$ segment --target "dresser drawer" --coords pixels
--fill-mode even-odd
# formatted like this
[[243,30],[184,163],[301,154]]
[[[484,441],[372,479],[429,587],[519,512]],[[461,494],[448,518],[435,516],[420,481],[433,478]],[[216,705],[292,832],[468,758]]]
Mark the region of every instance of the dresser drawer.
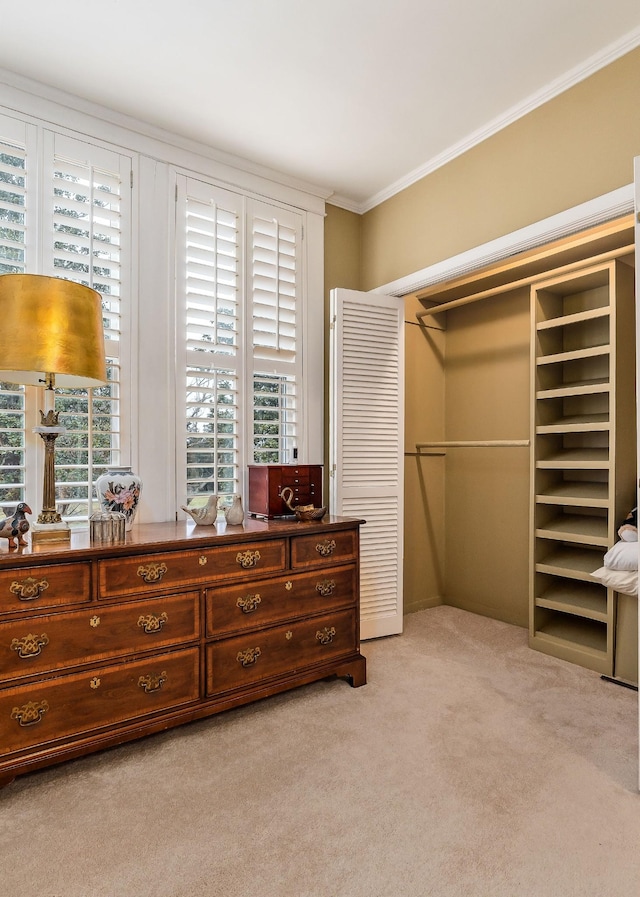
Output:
[[298,671],[302,668],[311,667],[331,658],[352,653],[356,650],[356,619],[355,610],[348,610],[313,618],[261,632],[251,633],[209,644],[207,648],[207,691],[209,695],[244,687],[272,677]]
[[0,691],[0,755],[24,749],[124,721],[198,700],[199,696],[199,661],[197,648],[162,654],[130,663],[102,666],[80,674],[73,674]]
[[294,536],[291,541],[291,567],[304,567],[322,565],[331,565],[337,562],[353,560],[357,557],[358,549],[358,539],[356,530],[344,530],[298,536]]
[[0,614],[15,612],[24,613],[31,610],[90,602],[90,567],[88,563],[70,564],[26,567],[0,571]]
[[266,625],[290,618],[329,610],[355,602],[356,590],[356,566],[344,566],[307,573],[281,577],[255,583],[208,589],[206,593],[206,630],[209,637]]
[[286,569],[286,540],[274,540],[204,548],[200,551],[168,552],[99,561],[99,598],[115,597],[178,587],[182,588],[211,580],[254,577],[256,573],[280,572]]
[[93,606],[84,610],[37,617],[0,624],[0,680],[6,680],[123,655],[131,654],[193,640],[199,636],[199,594],[195,592],[189,594],[156,598],[114,606]]

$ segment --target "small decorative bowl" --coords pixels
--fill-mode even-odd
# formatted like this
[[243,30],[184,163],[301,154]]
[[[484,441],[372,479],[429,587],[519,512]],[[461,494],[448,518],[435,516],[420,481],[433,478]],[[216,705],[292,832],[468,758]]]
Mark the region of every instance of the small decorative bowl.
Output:
[[309,509],[305,506],[298,506],[293,509],[297,519],[301,521],[310,521],[321,520],[325,515],[327,511],[326,507],[315,508],[313,507]]
[[290,503],[293,497],[293,490],[289,487],[285,487],[281,492],[281,497],[286,505],[295,515],[299,521],[308,521],[321,520],[325,515],[327,511],[326,507],[315,508],[313,505],[302,505],[294,506]]

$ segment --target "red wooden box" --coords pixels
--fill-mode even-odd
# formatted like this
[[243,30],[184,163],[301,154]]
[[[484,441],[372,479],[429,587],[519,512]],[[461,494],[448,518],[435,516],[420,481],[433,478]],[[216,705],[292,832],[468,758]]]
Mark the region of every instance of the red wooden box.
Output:
[[283,464],[285,465],[248,465],[248,497],[247,510],[251,515],[267,518],[291,516],[291,512],[280,496],[285,487],[291,488],[293,495],[290,501],[292,506],[313,504],[316,508],[323,505],[322,478],[322,465]]

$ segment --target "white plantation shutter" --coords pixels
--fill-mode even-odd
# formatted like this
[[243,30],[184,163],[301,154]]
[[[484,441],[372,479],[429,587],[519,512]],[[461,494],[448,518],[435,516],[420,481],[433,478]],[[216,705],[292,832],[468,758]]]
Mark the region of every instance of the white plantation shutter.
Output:
[[402,303],[395,298],[346,290],[334,290],[331,294],[331,391],[330,440],[331,512],[338,515],[363,518],[366,522],[361,529],[361,637],[365,639],[402,632],[403,594],[402,570],[403,558],[404,336]]
[[56,408],[68,432],[56,440],[56,507],[66,520],[86,520],[95,509],[93,483],[109,464],[119,464],[130,460],[121,453],[129,445],[122,404],[123,294],[130,295],[123,255],[123,245],[129,240],[131,158],[85,142],[48,132],[45,136],[45,169],[49,178],[44,187],[42,273],[83,283],[97,291],[102,299],[108,384],[103,387],[92,389],[56,390]]
[[[25,273],[27,260],[27,126],[23,123],[5,116],[0,116],[0,274]],[[26,458],[25,388],[12,384],[0,383],[0,515],[9,513],[18,502],[25,500]]]
[[[67,432],[56,440],[56,508],[66,520],[85,521],[92,511],[93,482],[109,463],[116,464],[129,459],[120,457],[121,448],[128,443],[121,391],[123,320],[130,315],[130,305],[123,309],[123,295],[129,296],[131,204],[130,191],[131,157],[0,115],[0,273],[30,273],[61,277],[89,285],[101,294],[109,383],[95,390],[56,390],[56,407]],[[42,462],[37,459],[42,450],[41,440],[32,433],[41,401],[36,391],[0,384],[0,504],[5,510],[26,497],[36,506],[41,506]]]
[[248,339],[252,347],[252,377],[253,389],[250,431],[252,435],[251,458],[254,463],[279,463],[293,461],[297,434],[300,427],[301,341],[302,225],[300,216],[290,211],[254,201],[248,203],[248,239],[250,255],[250,283],[251,313],[248,319]]
[[189,501],[211,493],[235,493],[238,489],[241,455],[240,376],[243,367],[241,287],[241,243],[240,222],[243,199],[234,193],[179,175],[177,183],[176,266],[179,369],[184,370],[186,381],[178,383],[177,408],[184,408],[184,415],[177,414],[178,444],[185,453],[178,462],[178,495],[185,495]]
[[27,126],[23,123],[0,115],[0,274],[11,273],[24,273],[26,269],[27,243]]
[[177,488],[189,503],[203,504],[208,493],[229,494],[240,492],[246,461],[280,463],[293,460],[300,412],[298,399],[301,380],[301,216],[292,211],[247,198],[205,182],[181,175],[177,176],[176,265],[177,366],[187,378],[177,386],[178,420]]
[[[252,206],[251,229],[252,296],[252,340],[255,359],[273,364],[275,368],[288,367],[296,362],[296,322],[299,273],[297,269],[297,231],[292,215],[281,212],[275,218],[273,207],[258,206],[254,202]],[[288,225],[282,220],[286,217],[292,222]]]

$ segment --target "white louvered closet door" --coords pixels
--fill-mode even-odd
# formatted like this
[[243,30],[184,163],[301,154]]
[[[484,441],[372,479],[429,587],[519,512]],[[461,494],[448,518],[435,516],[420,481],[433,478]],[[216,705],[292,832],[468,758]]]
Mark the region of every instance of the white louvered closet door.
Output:
[[403,302],[393,297],[340,289],[331,291],[330,440],[330,495],[331,513],[341,516],[358,517],[366,521],[361,530],[361,638],[366,639],[400,633],[403,625],[403,501],[404,427],[404,326]]

